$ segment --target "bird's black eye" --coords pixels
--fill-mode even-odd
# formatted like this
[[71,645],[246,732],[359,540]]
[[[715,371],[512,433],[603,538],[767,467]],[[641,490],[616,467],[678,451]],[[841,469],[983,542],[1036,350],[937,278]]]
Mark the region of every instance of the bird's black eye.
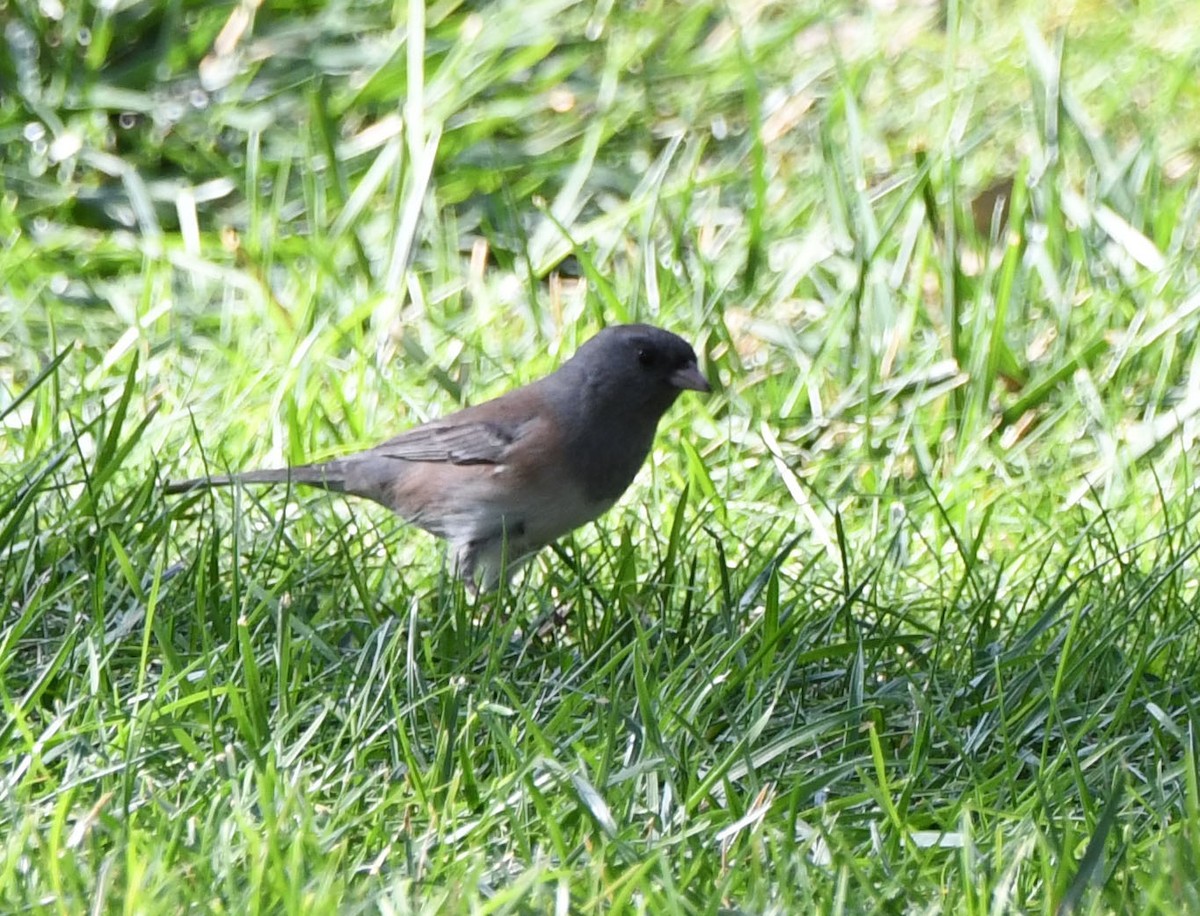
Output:
[[647,367],[653,365],[655,358],[654,352],[650,349],[645,347],[639,347],[637,351],[638,360],[641,365]]

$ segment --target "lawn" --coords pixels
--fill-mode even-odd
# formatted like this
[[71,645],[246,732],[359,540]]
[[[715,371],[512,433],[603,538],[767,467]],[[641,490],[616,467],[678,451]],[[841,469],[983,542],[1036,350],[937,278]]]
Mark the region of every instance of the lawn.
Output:
[[[1200,10],[1194,2],[785,2],[259,3],[7,1],[0,14],[0,911],[75,913],[1057,913],[1200,913],[1200,492],[1194,466],[1200,420]],[[715,391],[681,398],[664,419],[649,463],[614,510],[547,550],[503,591],[475,596],[451,578],[442,545],[370,503],[282,486],[164,495],[165,480],[342,455],[550,372],[604,324],[659,323],[692,341]]]

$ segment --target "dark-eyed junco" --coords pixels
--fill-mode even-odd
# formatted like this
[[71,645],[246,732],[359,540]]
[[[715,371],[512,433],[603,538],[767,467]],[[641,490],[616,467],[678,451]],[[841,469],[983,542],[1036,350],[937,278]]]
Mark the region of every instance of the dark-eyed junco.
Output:
[[683,390],[710,391],[692,347],[677,335],[649,325],[610,326],[593,337],[554,373],[487,402],[415,428],[366,451],[319,464],[194,479],[166,484],[167,494],[205,486],[293,482],[369,498],[395,511],[409,522],[449,541],[458,575],[471,582],[494,588],[503,569],[510,571],[536,551],[608,510],[628,487],[650,450],[658,421]]

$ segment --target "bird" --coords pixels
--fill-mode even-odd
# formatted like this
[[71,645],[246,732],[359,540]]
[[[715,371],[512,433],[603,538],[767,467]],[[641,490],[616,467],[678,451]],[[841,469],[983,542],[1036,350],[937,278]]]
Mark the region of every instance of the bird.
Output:
[[587,340],[553,373],[490,400],[414,427],[370,449],[322,463],[203,477],[166,483],[164,492],[177,495],[201,488],[249,484],[299,484],[370,499],[396,512],[403,520],[448,542],[455,574],[475,590],[492,590],[541,549],[606,512],[628,488],[650,452],[659,421],[683,391],[711,392],[692,346],[672,332],[645,323],[608,326]]

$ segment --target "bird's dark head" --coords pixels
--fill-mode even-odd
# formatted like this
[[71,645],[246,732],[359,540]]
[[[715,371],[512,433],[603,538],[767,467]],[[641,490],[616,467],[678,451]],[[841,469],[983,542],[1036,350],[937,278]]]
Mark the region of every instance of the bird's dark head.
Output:
[[709,383],[699,370],[695,352],[684,339],[656,327],[638,324],[609,327],[587,341],[557,372],[543,380],[543,395],[557,406],[558,419],[565,429],[564,439],[570,460],[590,499],[613,501],[628,487],[651,448],[659,420],[683,390],[710,391]]
[[683,390],[710,391],[710,385],[699,369],[696,355],[691,345],[679,336],[659,328],[642,324],[614,326],[604,329],[582,346],[568,364],[583,371],[594,394],[623,405],[630,410],[641,408],[653,414],[654,422],[669,407]]

